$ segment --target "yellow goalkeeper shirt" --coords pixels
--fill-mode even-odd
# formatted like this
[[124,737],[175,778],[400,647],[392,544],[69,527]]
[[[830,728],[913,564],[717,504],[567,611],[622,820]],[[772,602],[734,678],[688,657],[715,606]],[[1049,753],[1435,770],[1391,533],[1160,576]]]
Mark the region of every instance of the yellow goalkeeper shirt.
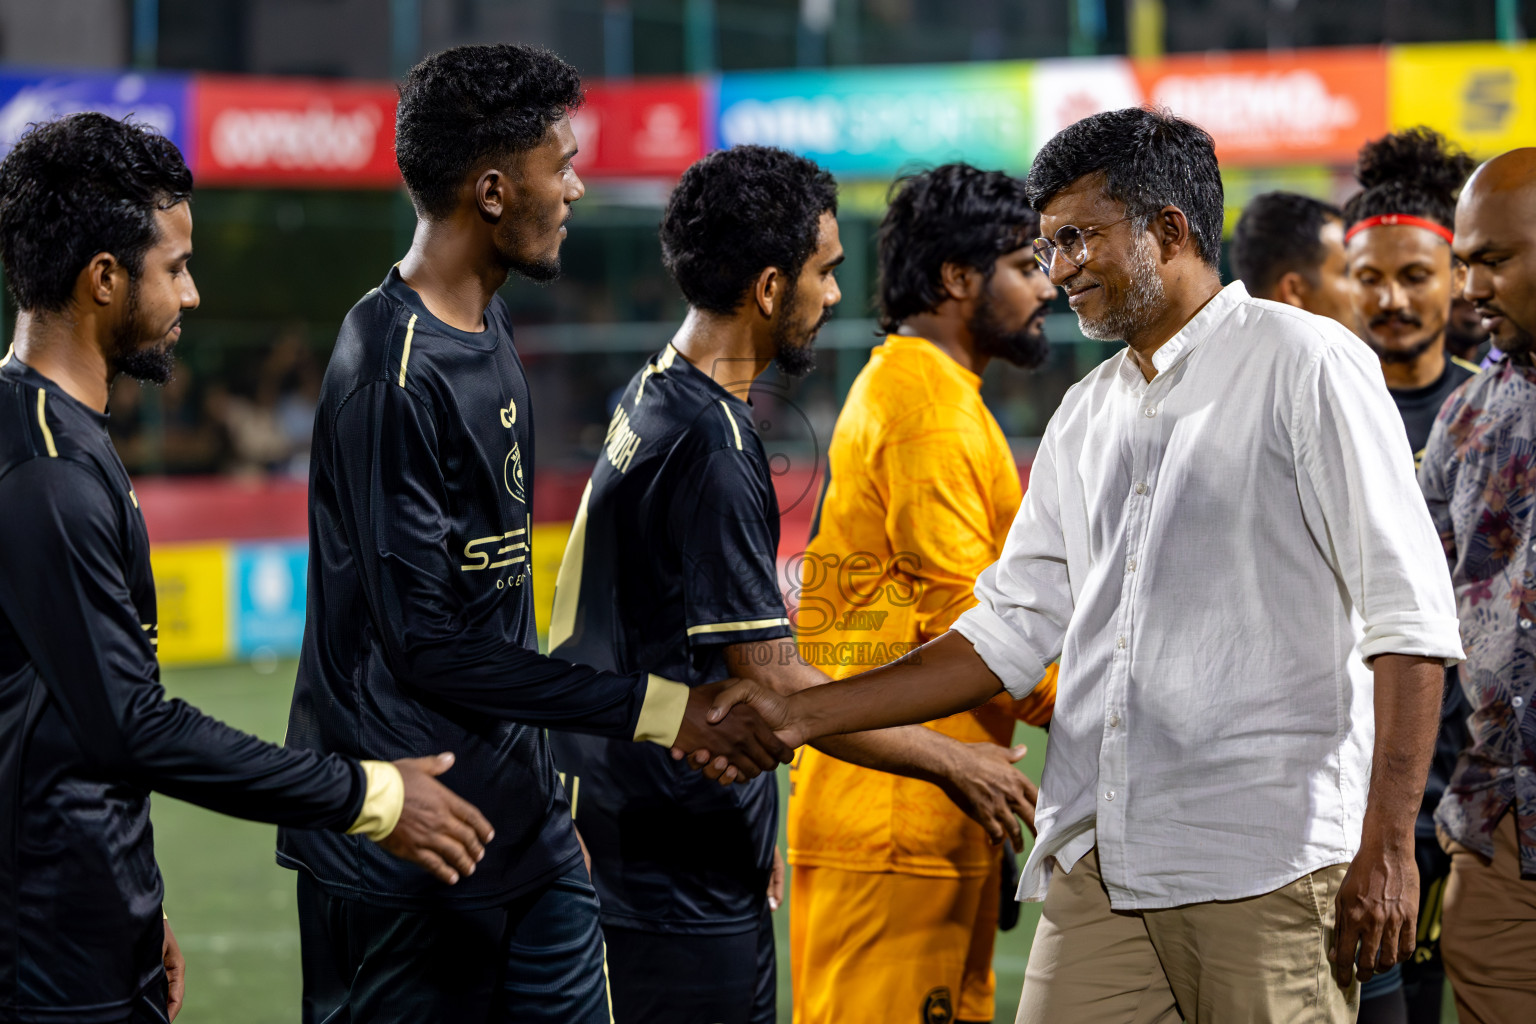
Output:
[[[893,659],[942,633],[973,603],[974,578],[998,557],[1022,497],[1017,468],[1004,435],[980,396],[981,380],[925,339],[892,334],[876,349],[853,385],[831,438],[827,479],[804,561],[798,568],[798,639],[803,657],[837,679]],[[792,766],[788,856],[792,864],[961,878],[987,873],[996,857],[982,829],[959,811],[935,785],[858,767],[805,747]],[[1054,667],[1032,694],[1018,702],[1003,695],[975,710],[927,725],[964,742],[1010,743],[1016,718],[1040,725],[1049,720],[1055,697]]]

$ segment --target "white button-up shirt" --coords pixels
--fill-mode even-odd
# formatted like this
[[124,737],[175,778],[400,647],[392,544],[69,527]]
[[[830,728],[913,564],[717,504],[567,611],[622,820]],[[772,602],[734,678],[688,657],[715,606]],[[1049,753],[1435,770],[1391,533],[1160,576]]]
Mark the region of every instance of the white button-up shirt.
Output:
[[1252,297],[1237,282],[1225,288],[1152,357],[1156,375],[1149,383],[1126,351],[1104,363],[1071,389],[1045,431],[1024,500],[999,560],[977,580],[978,604],[954,624],[1016,697],[1025,695],[1059,656],[1059,688],[1037,810],[1038,838],[1022,874],[1020,899],[1044,897],[1050,857],[1065,871],[1097,844],[1104,881],[1116,909],[1149,909],[1264,894],[1323,866],[1350,861],[1359,846],[1374,740],[1372,657],[1386,652],[1460,660],[1456,610],[1445,560],[1414,477],[1413,457],[1374,354],[1336,322]]

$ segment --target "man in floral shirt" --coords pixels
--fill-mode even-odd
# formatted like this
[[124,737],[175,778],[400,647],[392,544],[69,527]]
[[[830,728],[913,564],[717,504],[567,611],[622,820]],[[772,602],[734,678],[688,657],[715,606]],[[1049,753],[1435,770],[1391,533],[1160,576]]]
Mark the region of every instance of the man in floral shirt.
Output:
[[1463,1024],[1536,1020],[1536,715],[1528,713],[1536,694],[1536,365],[1536,148],[1510,151],[1482,166],[1466,184],[1456,212],[1454,252],[1469,268],[1464,295],[1475,304],[1504,359],[1454,392],[1441,410],[1426,449],[1419,478],[1450,561],[1467,659],[1461,667],[1461,683],[1471,705],[1471,746],[1463,752],[1435,817],[1453,864],[1444,899],[1442,951]]

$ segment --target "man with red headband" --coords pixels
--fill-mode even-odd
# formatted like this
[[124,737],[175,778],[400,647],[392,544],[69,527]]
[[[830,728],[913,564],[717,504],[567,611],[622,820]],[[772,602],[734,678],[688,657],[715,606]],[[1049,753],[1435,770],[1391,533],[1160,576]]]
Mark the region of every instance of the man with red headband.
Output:
[[[1451,244],[1457,194],[1475,163],[1432,130],[1418,128],[1381,137],[1362,147],[1355,175],[1364,189],[1345,204],[1345,254],[1358,330],[1380,359],[1388,390],[1403,420],[1416,463],[1421,463],[1434,421],[1447,397],[1478,371],[1477,366],[1446,353],[1446,337],[1452,314],[1452,299],[1461,289],[1465,273],[1452,258]],[[1445,977],[1439,949],[1439,920],[1449,861],[1436,840],[1433,814],[1467,738],[1467,705],[1450,669],[1435,752],[1415,829],[1415,856],[1420,876],[1419,924],[1414,958],[1362,985],[1359,1024],[1438,1021]]]

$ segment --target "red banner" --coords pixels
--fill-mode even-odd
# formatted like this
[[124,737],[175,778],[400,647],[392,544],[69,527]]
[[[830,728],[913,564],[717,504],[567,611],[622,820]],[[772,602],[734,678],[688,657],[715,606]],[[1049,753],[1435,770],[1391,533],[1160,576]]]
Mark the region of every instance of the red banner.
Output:
[[199,186],[392,187],[400,182],[394,154],[396,91],[389,85],[227,76],[196,76],[191,92],[196,144],[196,173]]
[[586,85],[586,102],[571,119],[579,150],[575,164],[578,174],[596,176],[675,177],[704,154],[704,91],[700,82],[680,79],[637,82],[601,82]]
[[1183,56],[1136,64],[1136,72],[1146,103],[1166,107],[1206,128],[1215,139],[1218,156],[1224,164],[1283,164],[1297,162],[1352,163],[1361,144],[1388,131],[1386,104],[1387,74],[1385,51],[1372,49],[1329,49],[1286,54]]

